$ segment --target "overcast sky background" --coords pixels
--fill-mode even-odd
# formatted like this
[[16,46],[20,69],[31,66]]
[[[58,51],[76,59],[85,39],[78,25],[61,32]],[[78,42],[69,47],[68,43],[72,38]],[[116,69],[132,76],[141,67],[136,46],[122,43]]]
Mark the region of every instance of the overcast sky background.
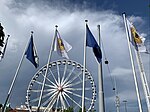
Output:
[[[27,59],[24,59],[23,63],[21,68],[14,88],[12,94],[10,102],[13,107],[18,106],[21,104],[24,104],[25,100],[26,92],[28,85],[32,77],[36,72],[39,69],[47,63],[48,53],[54,33],[56,23],[59,26],[58,29],[62,38],[72,45],[73,49],[68,53],[70,58],[82,64],[83,62],[83,45],[85,26],[85,19],[89,20],[88,24],[96,39],[98,38],[97,24],[101,25],[101,35],[104,46],[104,49],[102,49],[103,55],[103,61],[105,60],[104,53],[105,52],[108,60],[111,73],[112,76],[116,78],[117,83],[117,87],[120,99],[120,106],[121,112],[124,112],[124,107],[123,100],[127,100],[127,108],[129,112],[138,112],[138,106],[131,66],[124,25],[122,15],[123,12],[126,12],[127,16],[134,24],[141,35],[147,39],[145,43],[149,51],[150,49],[150,15],[149,0],[135,0],[137,1],[126,0],[122,1],[118,0],[54,0],[0,0],[0,21],[4,27],[4,30],[6,35],[10,34],[11,36],[9,40],[8,45],[4,59],[0,63],[0,103],[4,103],[7,93],[20,60],[24,49],[26,44],[30,37],[31,30],[35,31],[34,32],[34,39],[40,60],[40,66],[37,70]],[[109,72],[108,71],[107,66],[103,63],[104,92],[105,96],[105,100],[106,112],[115,112],[115,98],[112,84]],[[87,48],[87,68],[93,75],[96,85],[98,81],[97,76],[97,63],[91,49]],[[142,53],[141,55],[147,77],[147,78],[150,83],[150,55]],[[146,105],[139,75],[137,63],[135,62],[138,75],[138,80],[140,87],[140,91],[142,102],[144,112],[147,112]],[[96,108],[97,112],[98,112],[98,102],[96,102]],[[58,60],[60,57],[55,54]],[[54,56],[51,60],[55,60]]]

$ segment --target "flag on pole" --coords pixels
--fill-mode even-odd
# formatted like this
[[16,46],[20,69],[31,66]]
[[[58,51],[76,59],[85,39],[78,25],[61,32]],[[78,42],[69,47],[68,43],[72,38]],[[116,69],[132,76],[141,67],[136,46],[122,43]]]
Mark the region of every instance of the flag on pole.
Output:
[[7,40],[4,40],[3,46],[4,47],[0,46],[0,62],[4,57],[5,53],[8,41],[8,40],[10,36],[9,34],[7,38],[5,39]]
[[35,67],[36,69],[39,65],[39,60],[35,46],[33,40],[33,34],[31,34],[31,38],[30,39],[29,44],[25,53],[26,57]]
[[69,59],[67,52],[69,52],[72,48],[72,46],[70,44],[60,37],[60,35],[57,29],[56,30],[56,36],[54,42],[53,51],[57,51],[59,55],[67,59]]
[[2,47],[0,45],[0,61],[1,61],[4,55],[4,47],[6,46]]
[[3,53],[2,59],[3,58],[4,58],[5,53],[8,41],[8,37],[9,39],[10,35],[8,35],[7,39],[6,39],[4,48]]
[[145,38],[140,35],[137,31],[133,24],[127,19],[127,25],[129,32],[129,37],[130,35],[129,39],[130,41],[133,45],[134,47],[135,45],[136,50],[139,50],[139,52],[147,52],[146,46],[144,44]]
[[88,26],[86,23],[86,46],[94,48],[93,49],[94,54],[97,59],[98,62],[101,63],[102,55],[100,47],[96,41]]

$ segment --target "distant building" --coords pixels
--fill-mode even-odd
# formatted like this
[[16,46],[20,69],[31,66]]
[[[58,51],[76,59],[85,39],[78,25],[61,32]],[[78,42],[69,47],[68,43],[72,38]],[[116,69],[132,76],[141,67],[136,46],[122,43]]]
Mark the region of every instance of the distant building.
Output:
[[26,106],[24,105],[19,106],[21,107],[17,107],[12,111],[10,112],[29,112]]
[[[11,112],[29,112],[28,108],[24,105],[19,106],[21,107],[16,107],[16,108],[10,111]],[[37,106],[32,106],[32,110],[31,108],[32,112],[36,112],[37,110]],[[46,107],[40,107],[40,112],[43,112],[44,111]],[[51,110],[48,112],[54,112],[56,111]],[[59,112],[58,110],[57,112]],[[61,112],[61,111],[60,110],[60,112]]]
[[[9,112],[29,112],[28,108],[24,105],[19,106],[21,107],[17,107],[13,109],[11,108],[7,111]],[[32,112],[37,112],[37,106],[32,106]],[[40,112],[44,112],[44,111],[46,107],[40,107]],[[52,109],[48,112],[55,112],[55,109]],[[64,112],[61,110],[57,110],[57,112]],[[1,112],[1,108],[0,107],[0,112]]]

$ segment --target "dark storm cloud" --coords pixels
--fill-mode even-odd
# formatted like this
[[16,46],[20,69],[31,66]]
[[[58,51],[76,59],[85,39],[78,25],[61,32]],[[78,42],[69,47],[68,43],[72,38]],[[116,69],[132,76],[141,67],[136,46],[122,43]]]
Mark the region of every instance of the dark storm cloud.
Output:
[[41,6],[43,6],[47,7],[47,6],[51,7],[55,9],[58,9],[70,11],[72,12],[73,11],[78,10],[82,11],[87,9],[94,10],[102,10],[113,9],[117,7],[118,6],[114,3],[116,2],[111,1],[111,4],[110,1],[104,0],[13,0],[13,1],[9,6],[12,8],[21,8],[23,10],[27,8],[28,7],[33,4]]

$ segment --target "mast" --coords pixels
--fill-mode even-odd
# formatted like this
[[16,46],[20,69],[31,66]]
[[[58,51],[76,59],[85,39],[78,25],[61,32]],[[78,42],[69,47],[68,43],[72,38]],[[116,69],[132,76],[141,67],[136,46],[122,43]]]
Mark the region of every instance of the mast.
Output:
[[138,51],[138,47],[137,46],[137,50],[135,50],[137,62],[138,62],[138,66],[140,71],[140,75],[141,79],[144,92],[147,105],[147,107],[148,109],[147,108],[148,112],[150,112],[150,93],[147,81],[145,71],[144,73],[144,69],[140,54],[139,49]]
[[114,80],[115,88],[113,88],[113,89],[115,93],[115,100],[116,112],[120,112],[120,99],[118,95],[117,87],[116,80],[115,76],[114,75]]
[[130,44],[129,37],[129,32],[127,26],[126,17],[125,13],[123,13],[123,17],[126,31],[126,35],[128,44],[129,51],[131,64],[132,68],[133,75],[135,86],[137,97],[139,109],[139,112],[142,112],[142,108],[140,96],[139,91],[137,80],[136,71],[135,73],[135,68],[133,60],[133,57]]
[[[7,95],[4,105],[2,109],[2,112],[5,112],[6,106],[9,100],[10,100],[10,96],[14,87],[14,85],[16,81],[18,74],[22,64],[23,60],[25,56],[25,54],[27,47],[28,46],[30,41],[29,42],[28,41],[26,45],[23,53],[20,61],[15,74],[12,81],[11,85],[7,94]],[[31,31],[31,35],[33,35],[33,31]]]
[[82,112],[85,112],[85,108],[83,107],[85,107],[84,103],[85,103],[84,99],[85,95],[85,76],[86,62],[86,25],[88,21],[89,20],[85,20],[85,31],[84,44],[84,54],[83,67],[83,78],[82,91]]
[[125,112],[127,112],[127,100],[123,100],[125,109]]
[[[98,63],[98,80],[99,84],[98,82],[99,89],[98,93],[99,97],[99,112],[105,112],[105,108],[104,97],[103,82],[103,78],[102,69],[102,61],[99,65]],[[99,42],[98,40],[99,43],[99,47],[101,44],[100,40],[101,42],[100,37],[101,39],[100,34],[100,25],[96,26],[98,27],[98,36]]]
[[55,28],[56,27],[55,33],[53,38],[51,47],[49,53],[48,59],[47,62],[46,71],[44,75],[43,84],[42,82],[42,87],[39,100],[38,105],[38,107],[37,112],[41,111],[40,110],[41,103],[44,89],[45,85],[46,79],[48,72],[49,65],[51,58],[53,48],[55,37],[56,37],[57,29],[58,26],[56,24]]

